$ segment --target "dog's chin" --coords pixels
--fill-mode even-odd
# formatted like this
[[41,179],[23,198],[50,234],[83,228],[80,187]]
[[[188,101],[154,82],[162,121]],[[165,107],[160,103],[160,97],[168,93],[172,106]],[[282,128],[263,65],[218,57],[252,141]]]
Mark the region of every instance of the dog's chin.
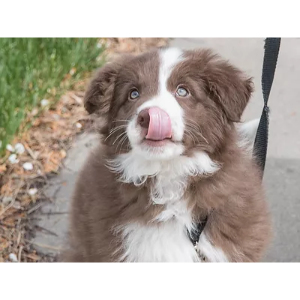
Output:
[[184,146],[180,143],[175,142],[170,139],[167,139],[159,141],[150,140],[144,139],[139,144],[132,147],[135,152],[143,157],[144,159],[149,160],[171,160],[175,158],[180,156],[184,151]]
[[136,121],[135,119],[131,122],[129,122],[127,129],[127,134],[131,149],[133,153],[139,156],[148,161],[154,161],[171,160],[176,158],[180,156],[184,151],[184,147],[180,140],[181,139],[166,139],[157,141],[145,138],[145,133],[141,129],[136,126]]

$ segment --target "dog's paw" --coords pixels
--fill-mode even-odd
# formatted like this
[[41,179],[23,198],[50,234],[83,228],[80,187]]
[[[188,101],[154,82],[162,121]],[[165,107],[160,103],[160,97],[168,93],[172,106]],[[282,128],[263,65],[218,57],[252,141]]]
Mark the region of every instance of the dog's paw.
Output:
[[206,236],[204,232],[200,235],[199,243],[196,246],[196,250],[202,262],[227,262],[229,261],[222,249],[219,248],[214,246],[210,241],[208,237]]

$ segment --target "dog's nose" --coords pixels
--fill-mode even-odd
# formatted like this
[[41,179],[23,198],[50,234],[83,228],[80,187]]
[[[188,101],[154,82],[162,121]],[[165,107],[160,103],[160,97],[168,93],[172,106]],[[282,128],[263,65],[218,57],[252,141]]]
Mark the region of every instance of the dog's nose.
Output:
[[144,109],[146,110],[142,110],[138,115],[138,120],[137,120],[139,125],[143,128],[144,128],[148,129],[150,121],[149,109]]
[[169,115],[165,111],[158,107],[150,107],[152,108],[142,110],[138,115],[137,122],[142,128],[147,129],[146,137],[144,138],[154,140],[161,140],[173,137],[172,136],[172,130],[171,121]]

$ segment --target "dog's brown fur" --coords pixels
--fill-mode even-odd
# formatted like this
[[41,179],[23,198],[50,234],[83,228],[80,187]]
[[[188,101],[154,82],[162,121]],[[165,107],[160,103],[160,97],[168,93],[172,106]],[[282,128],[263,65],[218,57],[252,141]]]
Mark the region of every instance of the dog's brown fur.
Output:
[[[172,92],[179,82],[189,87],[191,94],[189,101],[176,99],[184,110],[188,120],[193,120],[201,131],[193,131],[193,137],[187,133],[184,136],[185,155],[190,156],[195,149],[206,151],[212,159],[220,163],[221,168],[215,175],[191,177],[184,197],[193,209],[193,220],[200,221],[204,216],[210,215],[205,230],[214,246],[221,248],[230,261],[260,261],[270,238],[270,220],[262,186],[260,170],[245,151],[237,146],[237,134],[232,123],[239,121],[252,92],[251,80],[243,78],[242,73],[207,50],[186,51],[184,55],[187,59],[177,65],[168,81],[168,89]],[[112,129],[117,125],[114,120],[128,120],[138,106],[156,93],[158,65],[157,60],[158,55],[156,51],[135,57],[127,56],[116,62],[102,68],[90,85],[85,98],[85,106],[88,112],[98,114],[104,121],[101,131],[104,137],[102,145],[93,151],[79,176],[72,205],[70,246],[63,259],[67,261],[79,261],[104,262],[119,261],[121,253],[121,236],[113,229],[117,226],[135,221],[145,224],[150,221],[164,209],[164,205],[149,205],[150,188],[154,181],[148,179],[144,185],[137,187],[132,184],[124,184],[117,181],[118,175],[111,172],[106,166],[106,159],[114,158],[116,153],[127,152],[130,146],[127,140],[119,149],[112,143],[120,132],[108,136]],[[144,97],[137,103],[128,102],[127,97],[130,80],[144,88]]]

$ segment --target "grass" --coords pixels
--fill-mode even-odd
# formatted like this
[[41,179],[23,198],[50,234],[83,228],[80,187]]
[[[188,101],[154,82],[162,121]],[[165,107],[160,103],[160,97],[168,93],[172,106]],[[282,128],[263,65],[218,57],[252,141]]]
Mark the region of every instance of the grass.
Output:
[[73,82],[82,79],[86,72],[92,71],[103,62],[97,58],[104,51],[103,47],[99,47],[98,39],[86,38],[2,38],[0,41],[0,157],[6,146],[20,130],[19,129],[26,116],[27,112],[40,105],[41,99],[57,99],[61,93],[71,86]]

